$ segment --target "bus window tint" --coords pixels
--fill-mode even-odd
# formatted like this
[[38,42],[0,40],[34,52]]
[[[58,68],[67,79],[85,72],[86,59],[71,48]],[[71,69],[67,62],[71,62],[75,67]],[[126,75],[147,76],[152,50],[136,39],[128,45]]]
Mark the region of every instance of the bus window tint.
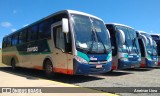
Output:
[[26,38],[27,34],[26,33],[27,31],[25,29],[24,31],[19,33],[19,44],[24,43],[26,42]]
[[5,48],[7,44],[7,40],[6,36],[3,40],[2,48]]
[[62,27],[58,27],[57,29],[56,27],[56,36],[57,34],[56,39],[56,47],[59,48],[63,50],[65,50],[65,46],[64,37],[64,33],[62,31]]
[[7,39],[7,47],[9,47],[13,44],[11,44],[11,39],[12,39],[10,35]]
[[16,45],[17,43],[18,45],[18,33],[16,33],[12,35],[12,40],[11,43],[12,41],[12,46]]
[[28,42],[32,41],[37,40],[38,34],[37,35],[38,30],[38,26],[34,25],[36,26],[32,26],[34,27],[28,29],[28,36],[27,40]]
[[39,26],[39,39],[47,38],[51,38],[51,26],[50,25],[52,24],[48,21],[44,21],[46,22],[42,22]]

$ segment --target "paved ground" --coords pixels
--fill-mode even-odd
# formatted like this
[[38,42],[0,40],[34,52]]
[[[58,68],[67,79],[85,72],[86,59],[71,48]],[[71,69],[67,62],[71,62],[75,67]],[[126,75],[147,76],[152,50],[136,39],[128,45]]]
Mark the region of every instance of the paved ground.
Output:
[[[54,92],[58,92],[59,93],[55,93],[49,94],[50,93],[44,94],[17,94],[13,93],[11,94],[7,93],[3,94],[5,93],[0,94],[0,96],[16,96],[18,95],[23,96],[27,96],[31,95],[36,96],[45,96],[43,95],[52,96],[91,96],[89,95],[96,96],[116,96],[116,95],[104,92],[101,92],[96,90],[85,88],[84,88],[67,83],[64,83],[58,80],[53,80],[55,79],[62,76],[63,75],[60,75],[55,78],[48,79],[44,76],[42,71],[27,69],[21,68],[13,72],[10,67],[0,67],[0,87],[33,87],[53,87],[45,90],[53,90]],[[79,88],[78,91],[81,90],[81,92],[80,93],[73,93],[75,89],[76,92],[78,90],[75,88]],[[71,77],[73,76],[68,76]],[[67,78],[62,78],[65,79]],[[66,87],[68,88],[63,88]],[[67,92],[70,91],[72,92]],[[15,90],[14,92],[16,92]],[[58,88],[55,88],[56,87]],[[67,93],[64,93],[65,92]],[[89,92],[91,93],[88,93]]]
[[[95,86],[100,87],[160,87],[160,67],[155,67],[157,68],[145,68],[131,69],[120,71],[116,71],[112,73],[108,73],[95,76],[98,78],[102,78],[100,79],[94,80],[92,81],[77,83],[74,84],[77,85],[85,87],[91,86],[91,87]],[[144,94],[136,94],[134,93],[130,94],[124,93],[126,94],[122,93],[115,93],[123,96],[160,96],[160,94],[150,94],[152,93]],[[98,88],[97,89],[98,91]]]
[[[77,86],[84,87],[160,87],[160,67],[152,68],[147,68],[131,69],[119,71],[115,71],[112,73],[101,74],[97,75],[83,76],[76,76],[64,75],[60,74],[53,78],[49,79],[45,78],[42,71],[27,69],[21,68],[14,72],[11,71],[9,67],[0,67],[0,82],[1,80],[0,86],[7,87],[14,86],[31,87],[29,86],[36,87],[53,87],[57,86],[58,87],[62,87],[66,86],[71,87]],[[114,93],[116,94],[124,96],[160,96],[160,94],[156,93],[156,94],[147,93],[145,94],[125,93]],[[94,93],[94,96],[95,95],[99,96],[106,95],[112,95],[110,94],[102,94]],[[89,94],[90,93],[86,93],[82,96],[87,96],[91,95],[93,96],[93,94],[93,93]],[[74,96],[76,95],[77,96],[77,94],[74,94],[70,95],[65,94],[65,95]],[[100,88],[99,88],[94,88],[92,89],[101,90]],[[55,95],[54,93],[54,96],[59,96],[59,94]],[[81,96],[82,94],[81,95],[78,92],[78,95],[79,95]],[[5,94],[1,95],[4,96],[4,95]],[[27,94],[26,94],[27,96],[29,95]]]

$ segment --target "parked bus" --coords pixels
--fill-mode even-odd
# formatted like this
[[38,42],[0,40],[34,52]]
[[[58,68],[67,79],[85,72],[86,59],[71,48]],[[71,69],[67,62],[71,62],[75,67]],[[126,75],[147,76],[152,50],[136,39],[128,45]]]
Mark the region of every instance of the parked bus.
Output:
[[33,68],[45,71],[46,75],[50,75],[54,73],[74,74],[81,75],[89,74],[104,73],[110,71],[112,63],[111,62],[112,58],[111,53],[112,55],[109,32],[107,30],[103,21],[99,18],[95,16],[85,13],[72,10],[64,10],[53,14],[36,22],[21,29],[4,37],[3,39],[2,60],[4,64],[10,65],[14,69],[17,67]]
[[157,45],[157,49],[159,61],[158,62],[158,66],[160,66],[160,34],[151,34],[152,39],[155,40],[155,41]]
[[136,31],[132,28],[128,26],[120,24],[114,23],[110,23],[112,24],[106,24],[106,26],[108,29],[111,37],[112,53],[112,70],[120,69],[124,69],[131,68],[140,67],[141,56],[139,47],[138,40],[136,36]]
[[137,31],[138,39],[139,37],[138,41],[140,46],[141,54],[141,63],[140,67],[153,67],[157,66],[158,62],[157,46],[157,45],[155,41],[154,41],[150,35],[145,32],[141,31]]

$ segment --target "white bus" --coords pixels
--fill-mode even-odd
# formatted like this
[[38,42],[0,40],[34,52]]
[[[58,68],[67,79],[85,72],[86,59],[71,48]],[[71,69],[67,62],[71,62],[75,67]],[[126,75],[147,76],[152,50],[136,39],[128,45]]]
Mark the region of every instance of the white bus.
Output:
[[153,40],[155,40],[155,41],[157,45],[157,49],[159,61],[158,62],[158,66],[160,66],[160,34],[150,34]]
[[154,67],[158,65],[158,58],[157,49],[157,45],[155,41],[154,41],[150,35],[145,32],[141,31],[137,31],[138,39],[139,37],[138,41],[140,46],[141,54],[141,63],[140,67]]
[[38,21],[19,30],[4,37],[3,40],[2,59],[3,63],[12,66],[12,69],[15,69],[17,67],[34,68],[40,70],[45,70],[46,75],[50,75],[54,73],[75,74],[79,75],[90,74],[103,73],[107,72],[111,70],[112,51],[111,49],[110,38],[109,33],[105,26],[104,22],[99,18],[95,16],[85,13],[72,10],[64,10],[55,13]]
[[139,47],[138,40],[137,38],[135,29],[133,29],[133,28],[122,24],[112,23],[110,24],[106,24],[106,26],[108,29],[111,37],[112,53],[112,70],[120,69],[124,69],[131,68],[140,67],[141,55]]

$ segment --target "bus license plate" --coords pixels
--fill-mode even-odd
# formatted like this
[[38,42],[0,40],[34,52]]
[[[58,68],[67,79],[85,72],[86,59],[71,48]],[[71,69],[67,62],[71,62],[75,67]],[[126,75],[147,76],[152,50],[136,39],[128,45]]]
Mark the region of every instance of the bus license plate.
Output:
[[102,65],[96,65],[96,68],[102,68]]
[[136,66],[131,66],[131,68],[134,68]]

